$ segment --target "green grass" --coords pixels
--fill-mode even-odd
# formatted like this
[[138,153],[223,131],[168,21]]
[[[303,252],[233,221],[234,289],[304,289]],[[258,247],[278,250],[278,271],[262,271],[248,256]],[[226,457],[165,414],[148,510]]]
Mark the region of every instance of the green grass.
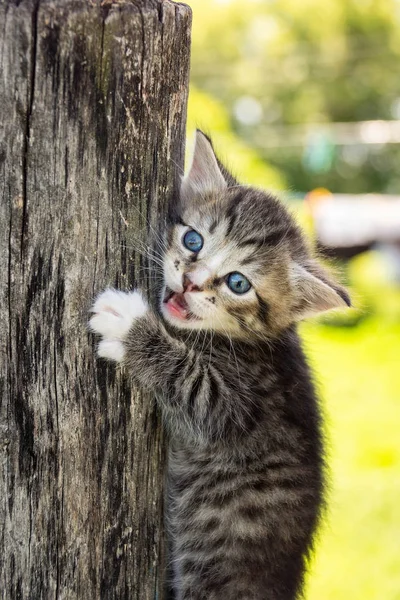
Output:
[[313,323],[303,324],[302,331],[305,347],[314,369],[326,413],[332,484],[329,515],[323,527],[311,570],[306,597],[311,600],[400,600],[400,324],[377,316],[368,318],[355,327],[339,328]]

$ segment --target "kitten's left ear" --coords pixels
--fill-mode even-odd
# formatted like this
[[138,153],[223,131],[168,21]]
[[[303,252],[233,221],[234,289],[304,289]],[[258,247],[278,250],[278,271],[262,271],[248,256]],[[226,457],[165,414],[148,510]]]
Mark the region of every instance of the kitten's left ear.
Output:
[[292,261],[290,276],[295,297],[295,303],[293,309],[294,318],[298,320],[318,314],[329,310],[351,306],[350,298],[346,290],[331,280],[322,267],[315,262],[310,261],[307,265],[301,265]]
[[181,198],[184,203],[193,199],[197,196],[203,196],[210,192],[218,192],[227,189],[227,183],[218,164],[213,148],[208,138],[199,130],[197,129],[194,153],[191,167],[187,176],[183,179],[181,187]]

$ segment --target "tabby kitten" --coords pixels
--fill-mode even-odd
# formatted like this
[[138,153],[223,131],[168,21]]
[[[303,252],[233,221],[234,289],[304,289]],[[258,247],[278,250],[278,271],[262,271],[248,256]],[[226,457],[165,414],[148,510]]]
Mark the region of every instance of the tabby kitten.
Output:
[[180,198],[172,208],[172,215],[166,236],[167,250],[164,257],[164,287],[160,303],[160,315],[152,311],[140,291],[127,293],[109,289],[96,298],[90,323],[92,330],[103,336],[98,349],[99,356],[120,362],[139,385],[154,390],[170,435],[168,474],[168,517],[174,592],[176,600],[293,600],[301,595],[306,562],[321,510],[324,488],[321,419],[310,374],[296,331],[297,321],[322,311],[351,305],[346,291],[336,284],[313,258],[302,234],[284,206],[272,195],[237,183],[216,158],[210,140],[198,130],[192,166],[182,184]]

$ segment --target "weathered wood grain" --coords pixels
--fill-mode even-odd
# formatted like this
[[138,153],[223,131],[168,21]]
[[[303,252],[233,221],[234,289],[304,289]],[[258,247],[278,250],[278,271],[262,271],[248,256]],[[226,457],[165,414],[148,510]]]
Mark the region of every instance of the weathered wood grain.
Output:
[[100,3],[81,0],[0,0],[0,504],[0,599],[150,599],[162,597],[163,542],[162,525],[163,436],[152,398],[131,389],[114,367],[97,361],[94,354],[95,340],[85,329],[93,295],[110,284],[129,289],[137,281],[149,286],[148,263],[133,251],[151,225],[164,218],[168,198],[176,191],[179,171],[183,164],[184,131],[188,85],[190,10],[169,0],[150,0]]

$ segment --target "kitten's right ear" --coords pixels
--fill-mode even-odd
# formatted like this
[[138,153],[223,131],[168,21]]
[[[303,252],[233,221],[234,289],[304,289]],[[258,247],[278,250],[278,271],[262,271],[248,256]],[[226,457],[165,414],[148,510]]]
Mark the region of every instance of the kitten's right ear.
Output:
[[292,262],[290,276],[293,288],[295,300],[295,305],[293,308],[293,315],[296,320],[300,320],[332,309],[350,307],[351,303],[350,298],[346,290],[335,282],[330,279],[328,275],[320,265],[313,261],[306,265],[302,265]]
[[212,146],[207,137],[199,130],[197,129],[194,153],[191,167],[188,174],[184,177],[181,187],[181,199],[184,204],[192,200],[197,196],[201,197],[211,192],[219,192],[227,189],[227,183],[220,169]]

